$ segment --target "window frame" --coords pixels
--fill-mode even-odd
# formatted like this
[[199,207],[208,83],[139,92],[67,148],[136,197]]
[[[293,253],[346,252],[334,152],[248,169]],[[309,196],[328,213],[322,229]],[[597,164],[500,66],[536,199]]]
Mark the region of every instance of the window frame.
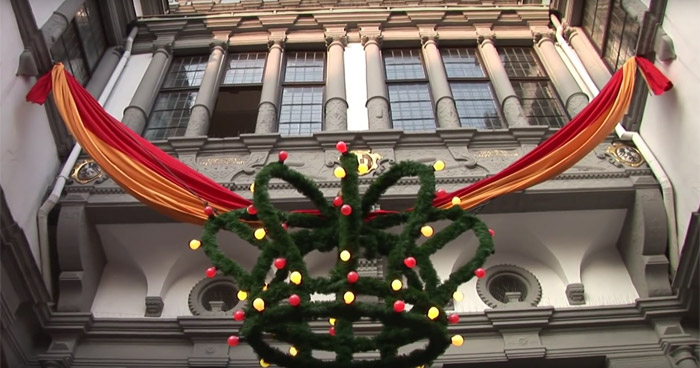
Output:
[[[278,132],[284,136],[303,136],[308,134],[296,133],[292,134],[288,133],[282,133],[281,128],[282,125],[292,125],[296,123],[292,122],[282,122],[282,117],[284,106],[296,106],[294,105],[283,105],[285,90],[299,88],[322,88],[320,108],[321,106],[320,119],[320,129],[317,130],[311,129],[310,135],[325,130],[325,103],[327,75],[327,51],[323,50],[285,50],[282,65],[280,79],[280,85],[277,120],[278,122]],[[317,81],[287,81],[286,79],[290,54],[296,54],[298,53],[308,53],[321,54],[322,66],[321,79]],[[312,121],[307,123],[312,126],[317,123]],[[303,121],[296,124],[305,124]],[[307,104],[310,106],[315,106],[315,104]]]
[[[385,83],[387,91],[389,103],[389,112],[392,124],[392,128],[396,129],[397,128],[409,132],[425,132],[436,131],[437,127],[437,115],[436,108],[432,94],[429,81],[427,66],[424,59],[421,47],[416,48],[404,47],[399,48],[386,48],[381,50],[381,54],[385,77]],[[406,129],[403,127],[397,127],[392,107],[391,94],[390,89],[392,85],[422,85],[426,86],[428,102],[431,108],[433,124],[433,128],[429,130]],[[387,71],[386,52],[394,52],[397,51],[416,51],[418,56],[423,74],[423,78],[405,79],[390,79],[389,74]],[[397,104],[405,101],[395,101]]]
[[[464,128],[475,128],[475,126],[467,126],[462,123],[462,117],[459,116],[459,110],[458,101],[462,101],[462,99],[456,99],[452,84],[478,84],[485,85],[490,95],[496,113],[499,127],[487,127],[488,124],[484,124],[485,128],[476,128],[480,130],[490,130],[501,129],[505,127],[505,121],[500,104],[493,88],[490,77],[485,68],[477,47],[448,47],[439,49],[441,58],[447,79],[448,84],[454,100],[460,122],[460,126]],[[447,64],[444,57],[444,53],[452,50],[467,50],[472,51],[478,67],[483,77],[475,77],[471,76],[464,77],[450,76],[448,71]],[[466,101],[484,101],[482,100],[463,100]]]
[[[497,48],[500,57],[509,79],[523,108],[525,114],[526,111],[522,96],[518,95],[516,86],[513,83],[545,83],[552,97],[545,99],[553,102],[560,113],[561,122],[556,126],[549,124],[540,124],[542,118],[549,120],[550,116],[532,115],[524,115],[531,126],[547,126],[552,129],[559,129],[566,125],[571,119],[564,103],[558,93],[547,73],[542,63],[533,47],[519,46],[503,46]],[[510,76],[509,69],[501,53],[508,49],[518,49],[527,50],[532,57],[537,68],[539,76]],[[534,117],[538,124],[533,125],[530,120]],[[542,98],[533,98],[527,100],[542,100]]]
[[[625,34],[628,24],[635,23],[638,29],[632,50],[632,54],[636,53],[642,24],[633,20],[633,16],[629,14],[622,5],[622,0],[587,0],[583,5],[581,22],[580,26],[599,56],[610,71],[614,72],[622,66],[619,59],[625,40]],[[609,62],[607,53],[610,40],[610,36],[613,12],[617,9],[624,14],[619,41],[620,45],[616,49],[617,53],[615,66]],[[606,2],[608,6],[602,19],[605,23],[602,30],[600,46],[593,35],[598,18],[598,8],[601,2]],[[596,1],[593,7],[594,19],[589,32],[589,28],[585,23],[586,19],[585,14],[587,7],[592,1]]]

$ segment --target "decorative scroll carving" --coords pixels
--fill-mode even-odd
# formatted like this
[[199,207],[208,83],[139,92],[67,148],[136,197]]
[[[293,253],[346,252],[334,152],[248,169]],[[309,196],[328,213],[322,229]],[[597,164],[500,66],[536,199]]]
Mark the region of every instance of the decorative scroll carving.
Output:
[[453,158],[457,161],[463,161],[464,166],[470,169],[477,167],[477,161],[474,156],[469,153],[467,146],[448,146],[448,149]]

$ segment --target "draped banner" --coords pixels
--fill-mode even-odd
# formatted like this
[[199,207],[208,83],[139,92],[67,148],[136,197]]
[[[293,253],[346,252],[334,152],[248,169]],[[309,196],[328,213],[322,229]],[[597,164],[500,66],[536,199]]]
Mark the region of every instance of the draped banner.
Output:
[[[39,79],[27,96],[28,101],[42,104],[52,90],[56,105],[68,128],[76,140],[113,180],[140,201],[180,221],[202,224],[207,218],[202,209],[207,205],[224,212],[249,206],[251,202],[226,188],[162,151],[109,115],[89,93],[65,70],[62,64],[57,64],[51,71]],[[435,200],[434,206],[444,208],[453,206],[451,199],[459,196],[462,208],[469,209],[503,194],[522,190],[556,176],[572,166],[603,141],[625,114],[631,101],[638,68],[652,92],[659,95],[673,86],[648,60],[633,57],[615,74],[595,99],[570,122],[533,150],[497,174]]]

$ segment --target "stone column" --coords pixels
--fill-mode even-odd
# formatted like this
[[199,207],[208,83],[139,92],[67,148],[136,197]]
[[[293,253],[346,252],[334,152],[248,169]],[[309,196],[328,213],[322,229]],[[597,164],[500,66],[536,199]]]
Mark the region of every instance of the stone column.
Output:
[[672,350],[669,354],[675,366],[681,368],[696,368],[699,366],[697,357],[694,354],[693,347],[689,345],[685,345],[676,348]]
[[477,28],[479,45],[478,49],[485,66],[495,92],[507,123],[508,127],[525,127],[530,125],[524,115],[520,101],[514,90],[494,44],[495,34],[489,29],[485,29]]
[[210,44],[210,54],[195,103],[192,108],[190,117],[184,137],[185,136],[207,136],[211,118],[216,103],[216,99],[225,59],[225,50],[227,46],[227,41],[220,40],[216,40]]
[[146,125],[147,119],[164,78],[167,73],[171,60],[171,44],[160,44],[156,46],[152,59],[129,105],[125,110],[122,122],[128,127],[138,134],[142,134]]
[[367,101],[366,105],[368,113],[369,130],[384,130],[392,128],[389,112],[389,101],[384,68],[380,47],[380,43],[382,38],[381,32],[378,27],[362,27],[360,32],[362,43],[364,47],[366,64]]
[[347,43],[347,37],[344,27],[326,29],[325,35],[328,47],[327,52],[327,67],[325,94],[325,131],[347,131],[347,110],[348,106],[346,98],[345,85],[344,56],[344,50]]
[[539,56],[551,80],[559,95],[564,102],[568,112],[572,117],[578,114],[589,102],[588,96],[583,92],[556,50],[554,43],[555,40],[553,31],[546,27],[532,29],[535,45],[535,49]]
[[78,11],[84,4],[84,0],[66,0],[57,8],[41,28],[42,35],[45,41],[47,48],[50,49],[68,27]]
[[428,74],[429,82],[437,113],[437,127],[442,128],[457,128],[461,127],[456,107],[447,78],[444,66],[436,42],[438,35],[431,26],[431,28],[421,29],[420,33],[422,44],[422,51]]
[[257,134],[274,133],[278,131],[278,109],[281,78],[281,69],[284,47],[284,43],[286,39],[286,31],[272,32],[268,39],[269,51],[267,57],[263,80],[263,85],[261,95],[261,99],[259,104],[255,132]]
[[116,68],[122,55],[123,49],[115,47],[109,47],[104,53],[86,86],[86,88],[91,95],[97,99],[99,98]]
[[611,74],[600,57],[595,49],[586,38],[586,37],[579,28],[567,27],[565,33],[567,39],[596,85],[600,89],[610,80]]

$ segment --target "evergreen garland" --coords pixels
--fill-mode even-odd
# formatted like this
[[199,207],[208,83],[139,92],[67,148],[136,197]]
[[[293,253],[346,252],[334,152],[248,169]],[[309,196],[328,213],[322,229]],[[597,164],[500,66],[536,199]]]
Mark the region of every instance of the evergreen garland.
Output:
[[[341,183],[342,203],[351,207],[352,212],[346,215],[341,213],[341,207],[330,204],[311,180],[280,162],[267,164],[255,179],[254,204],[256,215],[242,209],[211,217],[206,223],[202,239],[203,249],[218,271],[235,279],[240,289],[248,292],[248,301],[240,334],[264,362],[292,368],[356,368],[387,367],[398,368],[428,365],[444,352],[451,342],[447,329],[448,319],[443,309],[459,286],[469,280],[493,250],[492,238],[486,225],[474,216],[456,206],[446,210],[435,208],[432,204],[435,193],[434,169],[415,162],[400,162],[376,179],[361,197],[358,182],[358,161],[353,153],[343,153],[339,164],[346,171]],[[472,260],[450,275],[442,284],[430,260],[431,255],[469,229],[474,231],[480,243]],[[383,215],[367,220],[371,210],[388,188],[403,177],[417,177],[421,180],[415,207],[407,212]],[[274,177],[288,182],[315,205],[321,215],[285,212],[275,209],[270,202],[268,184]],[[222,229],[233,232],[262,251],[250,273],[219,250],[215,234]],[[340,259],[327,277],[311,278],[302,257],[314,250],[324,252],[348,250],[352,256],[347,262]],[[367,259],[385,259],[388,265],[385,279],[361,277],[354,283],[348,282],[348,273],[357,269],[359,257]],[[374,337],[354,337],[352,324],[363,318],[381,322],[383,329]],[[446,219],[453,223],[418,246],[416,242],[424,225]],[[308,322],[335,318],[334,333],[313,333]],[[383,303],[344,302],[344,294],[349,291],[361,295],[378,297]],[[421,340],[429,341],[424,348],[400,355],[399,348]],[[293,355],[269,344],[270,338],[294,346],[299,353]],[[285,258],[286,266],[276,271],[273,280],[265,280],[276,258]],[[381,357],[375,360],[353,360],[353,354],[378,351]],[[249,222],[259,220],[266,232],[265,238],[257,239]],[[337,295],[334,301],[310,301],[313,293]],[[335,360],[323,360],[311,355],[316,351],[335,352]],[[412,306],[411,311],[396,312],[393,305],[398,299]],[[301,273],[302,279],[299,285],[289,282],[288,277],[293,270]],[[437,307],[440,315],[432,321],[426,314],[431,307]],[[397,279],[406,282],[399,291],[392,290],[391,282]],[[299,295],[301,302],[298,306],[291,305],[287,299],[293,294]],[[407,257],[413,257],[418,265],[414,269],[403,264]],[[258,297],[264,301],[264,310],[256,310],[253,303]],[[385,230],[402,225],[404,229],[398,235]]]

